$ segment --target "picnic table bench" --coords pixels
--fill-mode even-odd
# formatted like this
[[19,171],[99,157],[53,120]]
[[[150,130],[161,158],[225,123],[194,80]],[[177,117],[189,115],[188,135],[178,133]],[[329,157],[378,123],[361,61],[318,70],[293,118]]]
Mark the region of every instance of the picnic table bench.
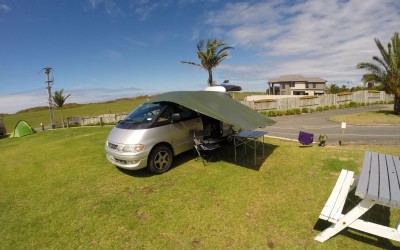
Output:
[[[334,223],[315,237],[315,240],[323,242],[334,236],[347,227],[392,240],[400,241],[400,219],[398,222],[396,228],[381,225],[360,219],[360,217],[377,204],[391,208],[400,209],[400,159],[398,157],[367,151],[364,156],[364,160],[359,177],[354,177],[354,172],[343,169],[329,198],[321,212],[319,218]],[[351,210],[345,214],[341,214],[348,194],[352,189],[356,188],[355,195],[361,198],[361,201]]]

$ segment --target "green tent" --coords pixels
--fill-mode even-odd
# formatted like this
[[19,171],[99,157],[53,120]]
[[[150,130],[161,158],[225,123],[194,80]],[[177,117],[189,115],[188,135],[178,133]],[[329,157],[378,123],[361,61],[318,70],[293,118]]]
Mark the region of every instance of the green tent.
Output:
[[11,138],[16,138],[24,136],[29,135],[36,133],[36,132],[26,121],[22,120],[20,120],[16,125],[14,130],[10,137]]
[[274,123],[273,121],[235,100],[228,94],[223,92],[205,91],[178,91],[176,92],[169,92],[158,95],[151,99],[150,102],[173,102],[193,110],[200,113],[232,125],[245,130],[251,130],[257,128],[263,128]]

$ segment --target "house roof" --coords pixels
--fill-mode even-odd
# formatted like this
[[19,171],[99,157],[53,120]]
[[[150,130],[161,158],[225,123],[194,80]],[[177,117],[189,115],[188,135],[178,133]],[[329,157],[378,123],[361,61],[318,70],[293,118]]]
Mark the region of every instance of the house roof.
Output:
[[281,76],[277,79],[270,79],[269,78],[268,83],[274,83],[291,82],[301,82],[326,83],[327,81],[319,77],[306,77],[299,75],[285,75]]

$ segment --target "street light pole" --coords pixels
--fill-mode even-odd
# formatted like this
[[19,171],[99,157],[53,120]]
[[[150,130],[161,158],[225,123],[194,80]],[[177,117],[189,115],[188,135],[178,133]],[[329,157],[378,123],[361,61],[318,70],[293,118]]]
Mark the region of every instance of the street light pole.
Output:
[[47,76],[47,84],[48,96],[49,110],[50,114],[51,128],[55,128],[54,110],[53,105],[51,91],[52,84],[53,84],[51,80],[50,79],[50,75],[49,77],[52,68],[48,67],[44,68],[44,69]]

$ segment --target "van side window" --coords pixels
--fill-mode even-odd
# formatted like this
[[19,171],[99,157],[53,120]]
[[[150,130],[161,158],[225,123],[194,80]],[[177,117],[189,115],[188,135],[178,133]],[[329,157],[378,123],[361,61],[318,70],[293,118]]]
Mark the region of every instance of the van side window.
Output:
[[170,123],[171,114],[171,110],[170,108],[166,108],[161,114],[158,118],[156,123],[157,125],[157,126],[166,124]]
[[195,118],[199,116],[198,113],[192,110],[185,107],[179,105],[174,108],[174,112],[179,113],[180,115],[180,119],[182,120],[186,120]]

